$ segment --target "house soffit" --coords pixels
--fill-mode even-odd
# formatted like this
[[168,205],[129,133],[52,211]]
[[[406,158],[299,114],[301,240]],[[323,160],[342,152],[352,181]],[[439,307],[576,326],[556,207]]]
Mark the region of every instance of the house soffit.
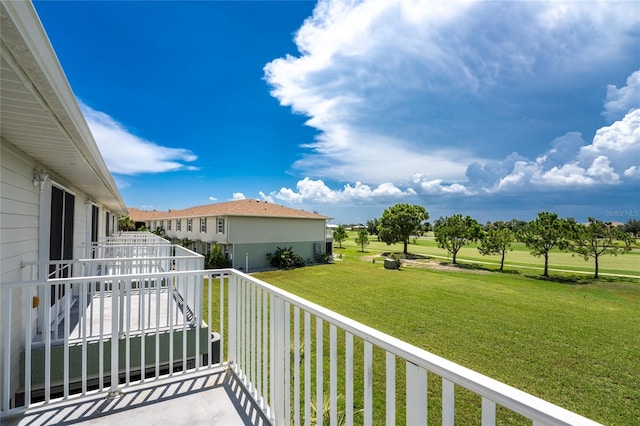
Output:
[[117,214],[126,214],[126,207],[84,120],[48,40],[30,3],[23,2],[0,5],[1,19],[0,108],[0,136],[34,159],[47,171],[66,181],[64,183],[79,189]]

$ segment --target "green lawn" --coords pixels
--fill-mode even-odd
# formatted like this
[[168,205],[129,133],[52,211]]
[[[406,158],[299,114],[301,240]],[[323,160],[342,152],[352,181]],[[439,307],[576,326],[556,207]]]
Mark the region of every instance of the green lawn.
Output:
[[[357,251],[352,239],[334,250],[343,256],[333,264],[255,274],[258,278],[429,351],[605,424],[612,425],[633,425],[640,416],[640,279],[604,277],[595,282],[589,275],[581,276],[551,271],[551,280],[540,280],[541,271],[509,267],[511,274],[482,269],[404,267],[399,270],[385,270],[381,261],[373,263],[373,258],[379,258],[379,251],[401,251],[402,247],[373,242],[363,253]],[[621,256],[604,258],[600,271],[640,276],[637,252]],[[456,407],[456,419],[460,424],[479,423],[478,399],[461,392]],[[552,268],[590,270],[590,264],[569,254],[557,252],[551,256]],[[375,381],[380,384],[374,392],[375,420],[384,420],[384,369],[375,367]],[[516,247],[506,258],[521,265],[541,267],[541,260],[530,256],[526,250]],[[439,385],[430,375],[430,419],[435,421],[439,415],[438,394]],[[427,239],[409,246],[409,252],[429,255],[439,255],[434,242]],[[403,372],[399,365],[397,390],[399,390],[398,421],[403,422]],[[459,258],[486,260],[473,248],[466,248]],[[501,424],[521,423],[516,416],[499,412]],[[375,358],[384,365],[383,354],[375,352]]]

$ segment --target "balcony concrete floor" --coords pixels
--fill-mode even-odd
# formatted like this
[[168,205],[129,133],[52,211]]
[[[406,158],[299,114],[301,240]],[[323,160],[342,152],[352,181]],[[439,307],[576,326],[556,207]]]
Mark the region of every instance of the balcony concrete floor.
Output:
[[124,394],[115,398],[107,398],[104,394],[56,403],[46,407],[29,409],[24,415],[2,419],[2,426],[31,426],[68,424],[100,426],[113,425],[187,425],[191,426],[204,425],[269,425],[269,422],[233,374],[225,369],[203,373],[195,373],[169,379],[163,379],[122,390]]

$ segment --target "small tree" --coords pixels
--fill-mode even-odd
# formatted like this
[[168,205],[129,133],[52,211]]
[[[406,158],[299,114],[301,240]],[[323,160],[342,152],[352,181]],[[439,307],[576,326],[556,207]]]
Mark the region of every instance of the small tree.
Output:
[[216,241],[211,249],[208,258],[208,268],[226,268],[231,266],[231,260],[227,259],[222,249]]
[[503,271],[505,255],[506,251],[509,250],[514,239],[514,234],[508,227],[496,228],[492,228],[482,234],[480,246],[478,248],[479,252],[483,255],[501,254],[501,258],[500,271]]
[[548,262],[550,250],[556,247],[563,249],[568,245],[566,241],[567,235],[567,221],[558,217],[556,213],[543,212],[539,212],[537,218],[527,223],[520,231],[519,236],[521,241],[530,249],[530,253],[535,256],[544,256],[544,269],[543,276],[548,277]]
[[399,242],[403,242],[404,246],[403,254],[408,255],[407,249],[410,236],[417,234],[425,221],[429,218],[429,214],[424,207],[417,205],[412,205],[405,203],[400,203],[385,210],[379,222],[378,231],[379,229],[379,239],[390,245]]
[[640,233],[640,220],[634,219],[629,219],[627,223],[623,225],[622,224],[623,230],[623,231],[633,235],[634,238],[637,238]]
[[379,223],[379,219],[377,218],[373,218],[375,219],[368,220],[366,223],[367,230],[370,236],[371,235],[376,235],[376,237],[379,233],[378,228]]
[[434,234],[439,247],[447,250],[453,257],[452,263],[456,265],[456,256],[460,249],[465,245],[478,240],[481,233],[481,225],[474,219],[469,216],[463,218],[461,214],[456,214],[450,217],[439,218],[434,225]]
[[333,240],[339,243],[339,247],[342,248],[342,243],[347,237],[347,233],[345,227],[341,225],[339,225],[333,232]]
[[361,247],[361,251],[364,252],[364,248],[369,245],[368,232],[366,229],[362,229],[358,232],[358,236],[355,239],[356,244],[360,245]]
[[570,222],[571,228],[568,249],[583,257],[586,261],[590,258],[594,259],[595,265],[594,278],[599,278],[599,260],[600,256],[605,254],[614,255],[626,253],[630,250],[630,245],[626,243],[624,234],[610,222],[604,222],[590,217],[587,224],[580,224],[573,221]]

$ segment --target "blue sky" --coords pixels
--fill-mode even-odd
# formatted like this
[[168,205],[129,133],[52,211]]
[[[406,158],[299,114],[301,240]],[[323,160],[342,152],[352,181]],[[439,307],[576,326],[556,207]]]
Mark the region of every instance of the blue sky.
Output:
[[366,222],[399,201],[423,205],[434,219],[458,213],[468,214],[481,221],[534,218],[538,211],[551,211],[583,221],[589,216],[621,222],[640,218],[640,9],[634,1],[606,2],[496,2],[395,0],[319,1],[78,2],[35,2],[36,8],[98,144],[128,206],[151,209],[174,209],[241,198],[256,198],[332,216],[336,223]]

